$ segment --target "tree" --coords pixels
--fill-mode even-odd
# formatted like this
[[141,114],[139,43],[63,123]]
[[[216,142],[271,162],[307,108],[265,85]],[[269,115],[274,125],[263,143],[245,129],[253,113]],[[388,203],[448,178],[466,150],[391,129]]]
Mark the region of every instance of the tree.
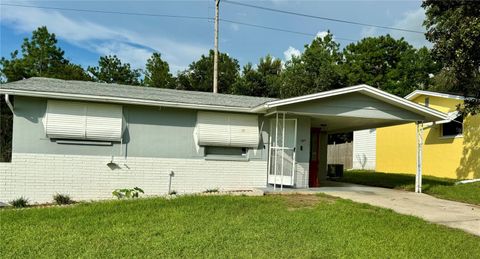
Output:
[[139,85],[140,83],[139,76],[140,78],[140,70],[136,69],[132,69],[129,63],[122,64],[121,60],[115,55],[109,55],[107,56],[100,57],[97,67],[91,67],[89,66],[87,70],[93,75],[95,81],[103,82],[108,83],[114,83],[132,85]]
[[280,59],[276,59],[269,55],[260,59],[257,69],[254,69],[251,63],[247,63],[243,68],[242,75],[232,87],[231,93],[235,94],[244,95],[266,97],[278,97],[279,93],[279,88],[281,84],[281,80],[282,64]]
[[175,81],[170,71],[169,66],[167,62],[162,60],[160,53],[155,52],[147,61],[144,82],[145,85],[150,87],[165,88],[175,88]]
[[476,113],[480,112],[480,18],[480,3],[468,0],[447,0],[443,1],[429,0],[423,0],[422,7],[426,9],[426,17],[424,24],[427,28],[426,38],[434,44],[432,50],[437,61],[444,65],[437,81],[437,86],[445,90],[460,92],[464,95],[476,97],[476,99],[468,99],[465,103],[466,112]]
[[[214,51],[211,49],[208,56],[202,55],[200,59],[190,64],[188,69],[180,73],[178,77],[179,85],[177,88],[181,89],[198,91],[211,92],[213,89],[213,63]],[[239,65],[237,60],[228,56],[226,53],[219,53],[218,93],[228,93],[231,86],[235,83],[239,76]]]
[[358,42],[347,45],[343,51],[344,60],[342,63],[342,70],[348,85],[354,85],[364,83],[397,95],[402,97],[416,89],[422,89],[430,85],[430,75],[438,71],[438,65],[432,59],[428,49],[424,48],[417,50],[402,38],[397,40],[388,35],[376,37],[367,37]]
[[77,80],[90,80],[88,74],[78,65],[73,64],[64,58],[64,52],[61,48],[57,47],[57,40],[55,34],[49,32],[45,26],[33,31],[31,39],[25,38],[21,48],[22,54],[20,58],[18,49],[12,52],[9,60],[4,57],[0,60],[1,72],[8,82],[15,81],[31,77],[46,77]]
[[316,37],[310,45],[305,45],[305,51],[298,57],[294,56],[291,60],[286,63],[283,75],[283,80],[280,92],[280,97],[289,97],[302,95],[329,90],[341,87],[345,85],[342,78],[340,67],[338,64],[341,60],[341,54],[339,51],[339,44],[333,40],[333,35],[329,32],[325,37]]

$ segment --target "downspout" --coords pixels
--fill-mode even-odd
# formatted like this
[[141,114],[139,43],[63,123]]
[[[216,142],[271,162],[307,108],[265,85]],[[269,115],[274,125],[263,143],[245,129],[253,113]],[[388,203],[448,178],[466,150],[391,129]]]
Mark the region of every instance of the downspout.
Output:
[[5,97],[4,98],[6,103],[10,110],[11,110],[12,114],[14,113],[14,108],[12,104],[9,99],[9,94],[5,94]]
[[417,156],[416,163],[416,171],[415,188],[415,192],[417,193],[421,193],[422,191],[422,171],[423,163],[422,165],[423,160],[422,156],[423,150],[423,123],[422,121],[418,121],[417,123],[416,121],[416,137],[417,141],[416,158]]

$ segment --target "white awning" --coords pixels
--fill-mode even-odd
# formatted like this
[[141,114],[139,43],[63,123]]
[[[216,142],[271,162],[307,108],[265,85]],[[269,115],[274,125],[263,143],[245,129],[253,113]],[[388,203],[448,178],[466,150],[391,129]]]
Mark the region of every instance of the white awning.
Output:
[[213,146],[236,147],[249,147],[254,148],[258,147],[259,142],[258,115],[252,115],[228,113],[208,112],[199,111],[197,115],[197,130],[198,144],[201,146]]
[[122,106],[118,105],[94,103],[51,100],[48,100],[47,106],[47,110],[45,118],[45,126],[46,134],[49,138],[64,139],[79,139],[113,141],[120,141],[122,136],[122,127],[123,119]]

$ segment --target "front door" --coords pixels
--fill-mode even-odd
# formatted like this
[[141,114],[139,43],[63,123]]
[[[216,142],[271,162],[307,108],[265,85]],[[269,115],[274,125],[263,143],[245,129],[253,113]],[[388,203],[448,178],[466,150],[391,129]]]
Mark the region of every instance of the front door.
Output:
[[294,185],[295,171],[296,162],[295,159],[296,133],[296,119],[282,119],[276,120],[271,120],[270,139],[270,149],[268,183],[270,184],[292,186]]
[[316,128],[312,128],[311,131],[310,157],[309,166],[309,187],[318,187],[319,185],[319,176],[318,178],[319,173],[320,153],[320,144],[319,146],[320,138],[320,129]]

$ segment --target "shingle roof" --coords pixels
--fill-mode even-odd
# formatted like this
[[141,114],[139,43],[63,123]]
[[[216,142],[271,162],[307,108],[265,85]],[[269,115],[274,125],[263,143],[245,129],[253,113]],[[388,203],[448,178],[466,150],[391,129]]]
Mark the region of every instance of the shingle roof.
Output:
[[78,95],[123,98],[187,104],[204,105],[233,107],[244,108],[252,108],[273,100],[272,98],[257,97],[223,94],[217,94],[205,92],[187,91],[181,90],[165,89],[127,85],[67,80],[35,77],[0,85],[0,89],[19,90],[33,92],[56,93]]

